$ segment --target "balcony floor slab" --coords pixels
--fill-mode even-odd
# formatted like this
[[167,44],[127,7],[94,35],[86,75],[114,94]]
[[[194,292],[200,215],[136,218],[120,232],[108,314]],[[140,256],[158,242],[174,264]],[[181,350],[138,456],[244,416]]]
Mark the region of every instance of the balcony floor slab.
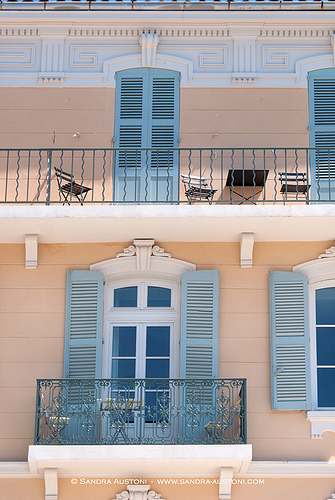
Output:
[[132,205],[104,206],[100,205],[72,206],[0,206],[0,243],[24,243],[24,234],[37,234],[39,243],[64,243],[130,241],[138,234],[143,238],[153,238],[158,241],[186,241],[195,242],[201,240],[222,242],[233,241],[240,241],[241,233],[246,231],[255,233],[255,241],[325,241],[334,239],[333,229],[335,222],[335,204],[316,205],[266,205],[262,206],[246,205]]
[[111,477],[144,477],[167,476],[183,477],[219,475],[220,467],[232,467],[235,474],[247,473],[252,457],[252,446],[247,444],[241,445],[235,445],[102,445],[60,445],[34,445],[29,447],[28,462],[32,474],[41,474],[45,468],[57,468],[60,476],[80,475],[85,476],[103,475]]

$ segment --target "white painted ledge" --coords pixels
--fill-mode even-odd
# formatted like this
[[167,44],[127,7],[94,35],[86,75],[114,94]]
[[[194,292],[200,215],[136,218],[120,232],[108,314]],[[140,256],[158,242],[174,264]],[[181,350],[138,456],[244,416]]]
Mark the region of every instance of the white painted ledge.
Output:
[[311,422],[311,439],[321,439],[323,433],[328,431],[335,432],[335,411],[308,411],[306,417],[307,420]]
[[232,467],[235,474],[246,473],[250,464],[252,456],[252,445],[242,445],[234,445],[106,445],[84,445],[80,446],[34,445],[29,447],[28,461],[31,474],[41,474],[45,468],[57,468],[59,476],[70,475],[91,476],[95,474],[113,477],[150,477],[161,476],[166,477],[173,476],[177,477],[219,475],[221,467]]
[[24,234],[37,234],[39,243],[62,243],[132,241],[138,233],[144,238],[152,238],[158,241],[198,241],[206,236],[206,241],[239,241],[243,232],[254,232],[255,242],[270,241],[311,241],[328,241],[334,239],[335,213],[335,204],[333,205],[266,205],[262,206],[246,205],[233,206],[229,205],[148,205],[40,206],[0,206],[0,243],[24,243]]
[[[247,471],[234,474],[234,478],[325,478],[335,478],[335,461],[324,461],[320,462],[306,461],[252,461],[249,466]],[[0,462],[0,479],[4,478],[8,479],[13,478],[43,478],[44,470],[34,472],[30,470],[28,462]],[[184,469],[180,469],[173,477],[199,477],[199,473],[193,471],[189,474],[184,473]],[[129,475],[127,470],[123,470],[121,474],[116,475],[121,478],[130,477],[137,477],[137,467],[135,467]],[[212,473],[206,474],[201,470],[200,477],[219,477],[219,470],[215,469]],[[101,477],[101,473],[92,470],[83,476],[85,477]],[[59,472],[59,477],[72,477],[71,472]],[[115,472],[112,468],[104,477],[115,477]],[[162,474],[156,475],[156,477],[168,477],[164,470]],[[79,477],[83,477],[82,472],[79,472]],[[45,448],[54,448],[53,447],[43,447]],[[155,476],[152,472],[151,476]],[[36,467],[34,465],[31,469]]]

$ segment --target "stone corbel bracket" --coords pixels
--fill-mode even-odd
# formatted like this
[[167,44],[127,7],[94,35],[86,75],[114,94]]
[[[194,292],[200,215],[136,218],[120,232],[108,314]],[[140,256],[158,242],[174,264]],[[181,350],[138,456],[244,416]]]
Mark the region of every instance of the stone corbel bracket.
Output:
[[45,500],[57,500],[58,498],[58,478],[57,469],[55,468],[44,469],[45,492]]
[[253,257],[254,237],[254,233],[245,232],[241,234],[240,251],[240,264],[241,268],[251,268],[253,263]]
[[26,269],[36,269],[37,265],[38,253],[38,245],[37,234],[28,234],[26,235],[25,236],[25,265]]
[[157,33],[143,33],[140,37],[140,43],[142,51],[142,67],[152,67],[156,65],[156,53],[159,40]]

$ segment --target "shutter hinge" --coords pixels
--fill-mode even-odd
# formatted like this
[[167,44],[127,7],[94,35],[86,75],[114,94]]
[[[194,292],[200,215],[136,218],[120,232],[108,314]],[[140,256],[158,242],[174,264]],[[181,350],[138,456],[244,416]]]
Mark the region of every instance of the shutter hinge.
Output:
[[104,338],[102,338],[102,344],[106,343],[105,342]]
[[103,284],[104,285],[106,285],[106,281],[104,279]]

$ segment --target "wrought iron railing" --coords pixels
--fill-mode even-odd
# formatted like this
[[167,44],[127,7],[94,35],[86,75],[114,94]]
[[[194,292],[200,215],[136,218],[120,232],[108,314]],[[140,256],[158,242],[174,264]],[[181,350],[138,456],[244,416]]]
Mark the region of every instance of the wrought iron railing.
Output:
[[335,149],[319,148],[185,148],[157,149],[151,148],[133,149],[108,148],[104,149],[0,149],[0,204],[151,204],[208,203],[219,204],[314,203],[335,201]]
[[[215,6],[220,5],[240,4],[247,1],[252,7],[257,8],[259,1],[270,7],[275,7],[283,3],[285,5],[290,3],[295,5],[302,2],[302,0],[1,0],[0,4],[7,4],[11,5],[16,3],[28,5],[33,4],[36,9],[36,4],[51,4],[65,2],[68,4],[72,3],[79,4],[93,4],[93,6],[97,4],[116,6],[124,4],[139,5],[143,4],[156,5],[160,2],[164,2],[164,4],[175,4],[173,3],[181,4],[185,9],[188,6],[196,6],[200,4],[211,4]],[[321,3],[332,4],[334,0],[303,0],[303,5],[309,5],[313,2]]]
[[38,380],[35,429],[35,444],[63,445],[68,444],[246,444],[246,379],[97,379],[59,379],[57,380]]

